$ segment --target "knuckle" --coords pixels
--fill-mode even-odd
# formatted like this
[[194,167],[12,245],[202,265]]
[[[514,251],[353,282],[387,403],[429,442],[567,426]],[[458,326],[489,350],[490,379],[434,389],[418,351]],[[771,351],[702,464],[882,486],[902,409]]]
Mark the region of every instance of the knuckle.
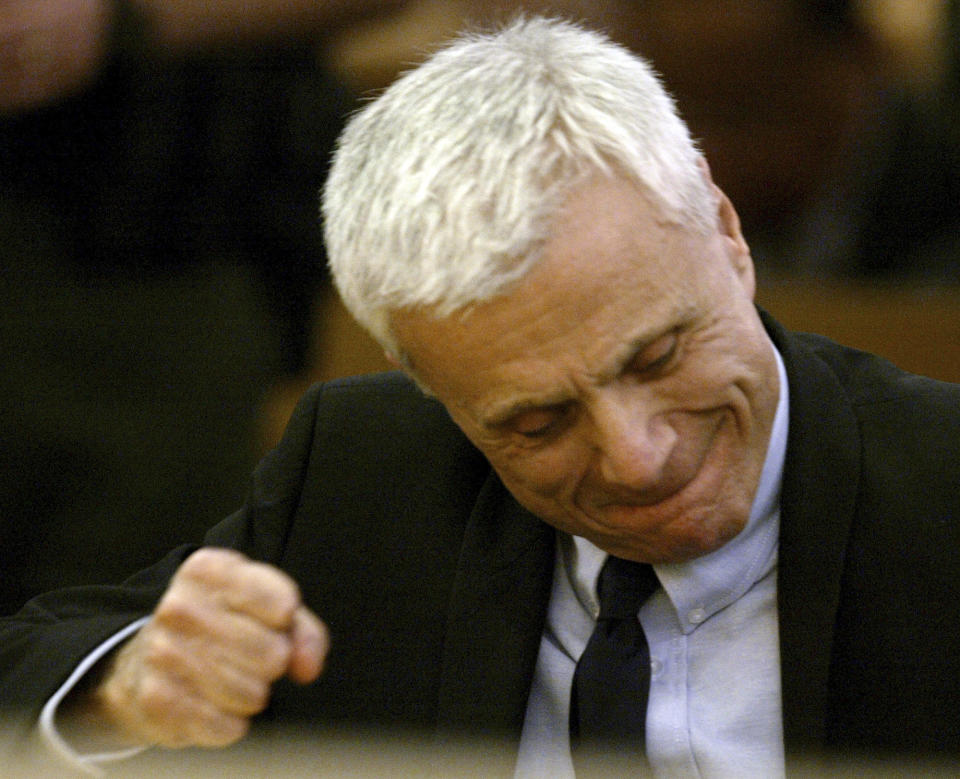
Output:
[[273,628],[284,629],[289,625],[300,602],[299,588],[285,573],[265,564],[251,562],[237,570],[235,577],[235,588],[231,590],[229,597],[231,604],[237,609],[248,613]]
[[214,747],[227,746],[240,740],[246,735],[250,727],[250,720],[244,717],[220,715],[207,722],[202,734],[197,740],[200,745]]
[[206,747],[222,747],[236,742],[248,732],[250,726],[249,717],[229,713],[205,701],[198,701],[192,712],[192,716],[184,722],[182,732],[188,744]]
[[154,632],[159,635],[165,634],[171,638],[177,637],[184,638],[201,635],[209,630],[214,615],[209,603],[201,599],[193,598],[189,592],[172,590],[166,594],[158,605],[153,615]]
[[139,700],[141,709],[147,720],[156,723],[163,723],[176,721],[178,702],[181,698],[172,687],[161,678],[155,676],[151,676],[141,681]]
[[299,596],[299,591],[295,582],[283,571],[269,564],[251,561],[242,569],[246,580],[251,586],[266,590],[276,599],[278,603],[284,600],[297,600]]
[[[139,693],[139,718],[153,734],[154,741],[166,747],[177,748],[192,746],[227,746],[244,737],[250,728],[249,717],[259,712],[266,705],[265,701],[256,709],[238,714],[225,711],[206,697],[182,688],[158,676],[152,676],[142,681]],[[258,695],[263,696],[264,692],[257,690]]]
[[181,653],[175,643],[166,634],[154,633],[145,642],[143,649],[144,662],[151,667],[168,670],[176,666],[181,658]]
[[283,675],[289,663],[292,652],[292,648],[290,640],[284,636],[274,633],[267,636],[259,653],[260,665],[266,678],[275,679]]
[[270,685],[265,682],[252,682],[245,694],[245,703],[244,712],[248,715],[256,714],[264,710],[268,704],[270,699]]
[[210,547],[203,547],[189,556],[180,567],[178,573],[187,578],[204,581],[222,581],[238,563],[245,558],[239,553],[233,550]]
[[196,620],[196,607],[194,603],[181,589],[174,586],[169,589],[156,608],[154,616],[161,624],[177,625],[179,626],[191,624]]
[[265,606],[273,617],[272,622],[278,627],[285,627],[289,625],[299,604],[299,593],[294,589],[278,587],[271,594]]

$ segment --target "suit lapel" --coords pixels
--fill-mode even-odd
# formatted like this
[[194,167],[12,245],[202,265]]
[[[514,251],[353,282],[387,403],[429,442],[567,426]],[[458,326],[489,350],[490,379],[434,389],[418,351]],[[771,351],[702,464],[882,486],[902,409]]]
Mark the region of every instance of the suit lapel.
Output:
[[[859,434],[856,418],[841,385],[829,367],[764,314],[765,324],[783,357],[791,386],[790,423],[782,489],[778,587],[784,734],[788,755],[823,746],[827,716],[830,663],[846,541],[855,506],[859,475]],[[519,737],[551,588],[555,531],[518,505],[492,472],[480,495],[467,528],[449,607],[438,703],[438,729],[442,735],[458,735]]]
[[438,720],[441,733],[475,736],[519,737],[550,594],[553,563],[554,530],[519,506],[492,472],[482,490],[467,528],[449,606],[438,709]]
[[855,414],[836,376],[822,360],[798,344],[768,319],[764,319],[785,361],[790,384],[790,421],[781,499],[781,525],[778,574],[778,593],[784,733],[788,754],[800,754],[823,747],[826,728],[830,663],[846,543],[855,507],[859,476],[860,438]]

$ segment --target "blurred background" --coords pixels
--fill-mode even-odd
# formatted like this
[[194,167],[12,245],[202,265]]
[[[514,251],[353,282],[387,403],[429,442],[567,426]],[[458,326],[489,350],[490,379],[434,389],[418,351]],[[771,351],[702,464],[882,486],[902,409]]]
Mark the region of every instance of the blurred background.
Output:
[[0,614],[15,610],[29,596],[53,587],[121,579],[180,541],[191,541],[242,501],[249,468],[275,443],[298,396],[311,381],[387,368],[379,351],[346,315],[326,279],[317,200],[334,140],[347,114],[459,29],[504,21],[519,10],[558,13],[599,28],[654,62],[741,218],[760,276],[759,302],[790,327],[819,332],[888,357],[906,369],[960,382],[960,0],[571,0],[552,2],[421,0],[382,2],[298,0],[0,0],[0,500]]

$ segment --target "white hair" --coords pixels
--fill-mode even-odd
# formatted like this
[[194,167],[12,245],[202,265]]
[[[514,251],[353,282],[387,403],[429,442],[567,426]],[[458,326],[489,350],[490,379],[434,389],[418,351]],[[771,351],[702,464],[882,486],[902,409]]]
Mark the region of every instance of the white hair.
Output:
[[698,164],[699,153],[657,76],[646,62],[600,34],[561,20],[521,17],[497,33],[464,35],[403,76],[350,120],[341,137],[324,192],[322,206],[328,255],[334,280],[347,308],[386,350],[402,358],[390,330],[390,313],[401,308],[427,308],[441,317],[503,293],[536,263],[565,192],[589,175],[624,175],[644,188],[670,218],[706,231],[713,223],[714,197]]

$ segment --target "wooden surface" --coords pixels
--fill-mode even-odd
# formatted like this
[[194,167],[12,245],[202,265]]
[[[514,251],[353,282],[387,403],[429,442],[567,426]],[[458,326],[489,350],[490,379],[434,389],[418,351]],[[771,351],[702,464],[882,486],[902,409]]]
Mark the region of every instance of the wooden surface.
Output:
[[960,382],[960,287],[878,287],[814,283],[782,282],[763,286],[758,295],[758,302],[789,328],[824,334],[842,343],[884,356],[906,370],[953,382]]

